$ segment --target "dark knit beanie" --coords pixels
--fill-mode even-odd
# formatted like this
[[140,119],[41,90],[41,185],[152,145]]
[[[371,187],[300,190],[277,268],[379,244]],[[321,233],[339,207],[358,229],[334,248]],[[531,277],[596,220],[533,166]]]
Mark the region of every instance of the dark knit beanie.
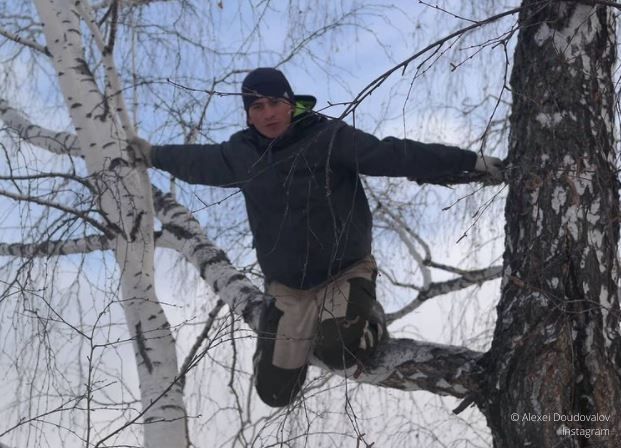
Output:
[[276,69],[263,67],[255,69],[248,74],[243,81],[241,90],[245,112],[248,112],[249,108],[254,101],[262,97],[267,97],[282,98],[294,104],[295,100],[291,86],[282,72]]

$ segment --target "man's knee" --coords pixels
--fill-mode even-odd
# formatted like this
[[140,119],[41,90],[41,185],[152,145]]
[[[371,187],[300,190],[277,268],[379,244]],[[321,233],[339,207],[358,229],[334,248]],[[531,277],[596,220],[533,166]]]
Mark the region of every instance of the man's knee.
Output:
[[273,365],[274,350],[277,334],[278,323],[283,313],[275,307],[273,300],[265,304],[261,314],[256,350],[254,356],[254,362],[255,388],[262,401],[271,407],[283,407],[293,403],[306,379],[307,365],[293,369],[284,369]]
[[322,361],[331,368],[347,368],[356,363],[358,352],[358,347],[362,333],[364,322],[359,319],[353,321],[349,321],[345,318],[337,318],[335,319],[327,319],[320,323],[317,336],[314,353]]
[[270,365],[261,369],[260,367],[255,370],[255,387],[258,394],[262,401],[269,406],[274,407],[282,407],[287,406],[294,402],[304,383],[306,375],[307,367],[305,366],[299,369],[283,369],[276,367]]

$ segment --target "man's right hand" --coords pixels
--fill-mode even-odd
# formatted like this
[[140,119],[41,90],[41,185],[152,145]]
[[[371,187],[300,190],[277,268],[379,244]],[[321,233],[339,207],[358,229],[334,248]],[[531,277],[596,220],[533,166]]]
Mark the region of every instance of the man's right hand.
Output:
[[147,167],[152,167],[152,145],[147,141],[139,137],[132,137],[128,142],[128,152],[129,158],[131,163],[135,165],[143,165]]

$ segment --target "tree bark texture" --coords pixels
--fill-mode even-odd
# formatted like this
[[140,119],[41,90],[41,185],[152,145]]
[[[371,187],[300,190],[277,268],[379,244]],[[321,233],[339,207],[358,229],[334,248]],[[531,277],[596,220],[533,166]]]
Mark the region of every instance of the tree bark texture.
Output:
[[[115,99],[106,97],[100,90],[84,56],[81,27],[80,0],[34,0],[43,25],[43,29],[62,92],[74,125],[87,168],[98,196],[98,206],[105,223],[114,236],[112,245],[121,276],[122,304],[136,357],[142,404],[142,412],[138,415],[144,424],[144,448],[180,447],[189,446],[182,389],[178,381],[177,359],[175,342],[163,309],[157,299],[153,285],[154,258],[153,213],[150,185],[146,174],[129,165],[122,157],[121,148],[126,137],[118,122],[119,110],[114,108]],[[90,427],[85,435],[86,445],[105,446],[106,438],[95,442],[90,440]],[[91,392],[87,389],[87,402]]]
[[502,290],[493,344],[484,361],[488,373],[480,405],[491,428],[495,447],[621,447],[621,392],[617,245],[619,233],[619,201],[615,162],[613,123],[614,91],[612,77],[616,40],[612,8],[569,1],[545,1],[525,0],[519,20],[520,28],[511,81],[513,104],[508,162],[509,192],[506,207],[506,236]]

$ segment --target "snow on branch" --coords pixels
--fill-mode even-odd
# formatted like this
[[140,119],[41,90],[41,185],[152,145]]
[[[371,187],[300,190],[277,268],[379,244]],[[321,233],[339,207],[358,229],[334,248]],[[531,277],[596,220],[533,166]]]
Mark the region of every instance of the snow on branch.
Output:
[[[353,378],[359,382],[367,383],[389,388],[394,388],[406,391],[423,390],[442,395],[448,395],[460,398],[477,395],[479,387],[478,380],[482,371],[479,363],[482,353],[474,351],[461,347],[430,343],[406,339],[390,339],[378,347],[376,354],[363,371],[357,371],[353,373]],[[352,372],[333,372],[342,375]]]

